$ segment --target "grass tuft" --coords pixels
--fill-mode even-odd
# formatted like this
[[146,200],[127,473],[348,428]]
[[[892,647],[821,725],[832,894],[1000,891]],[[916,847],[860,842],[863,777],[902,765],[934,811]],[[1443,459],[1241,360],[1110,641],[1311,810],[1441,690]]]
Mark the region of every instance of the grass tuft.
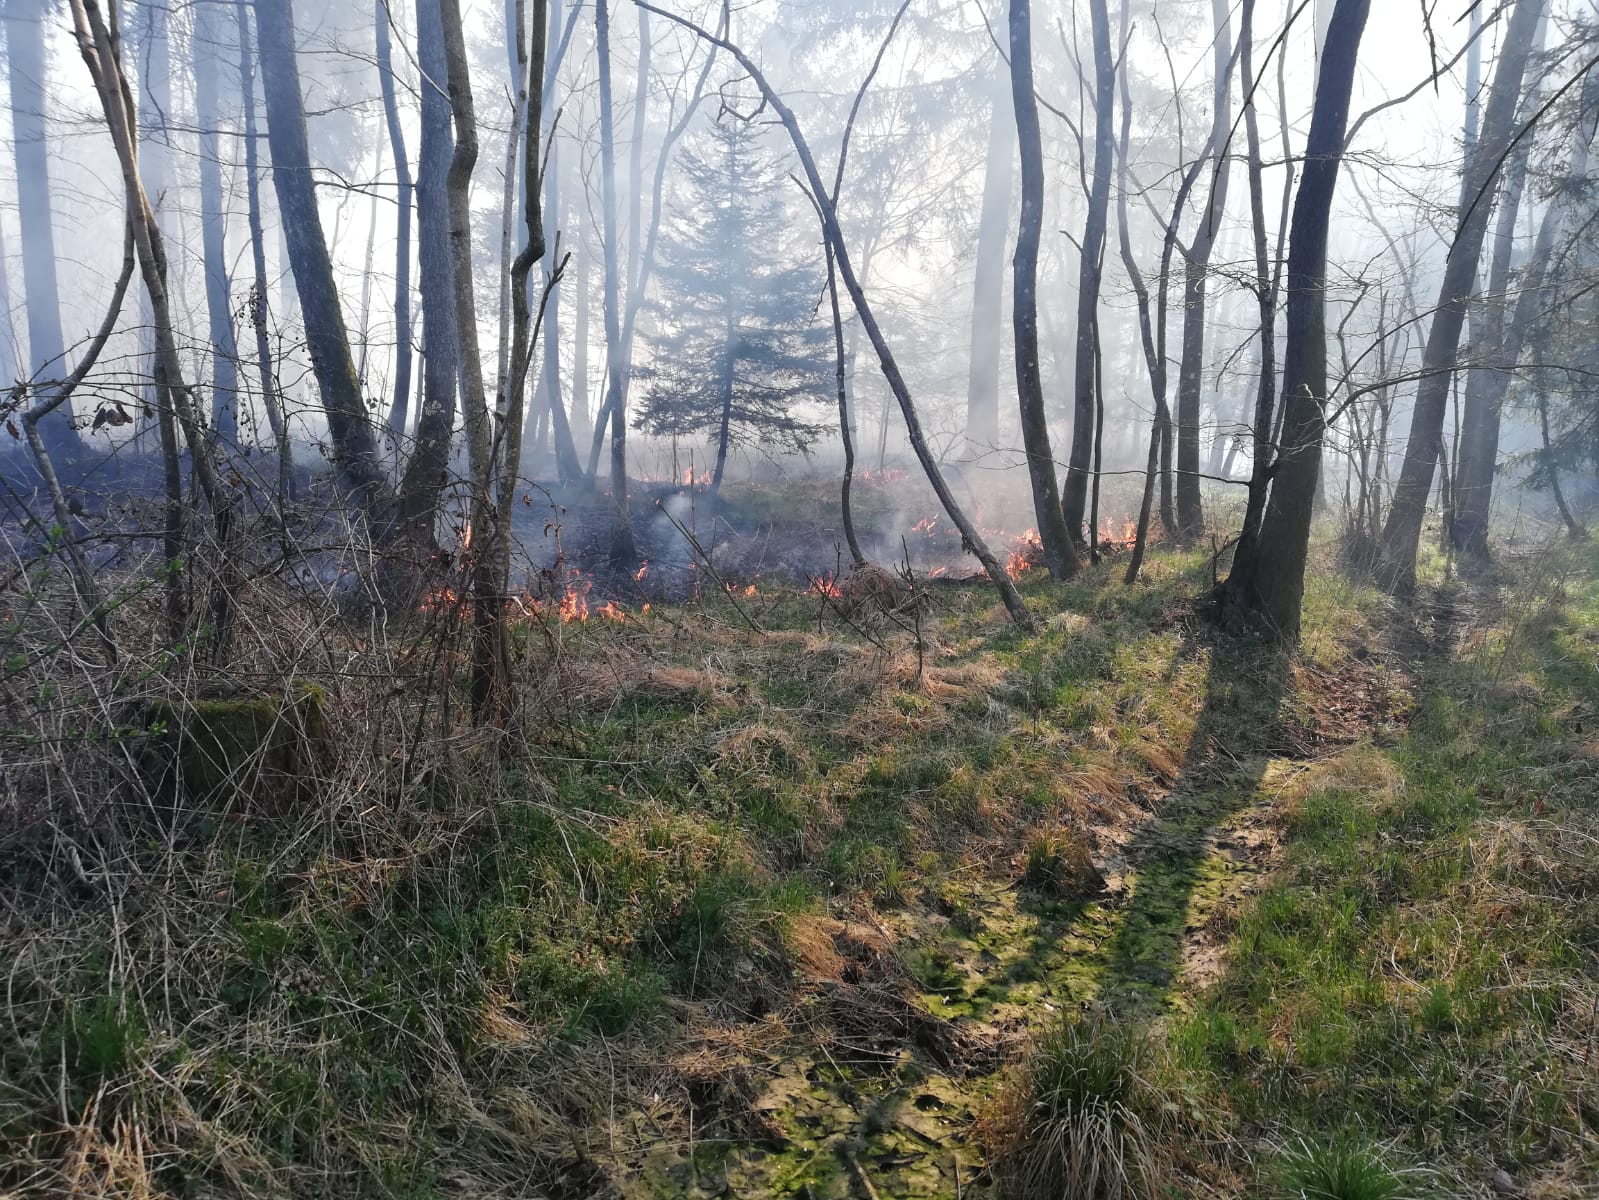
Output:
[[1279,1179],[1278,1195],[1284,1200],[1415,1200],[1421,1195],[1415,1172],[1402,1171],[1389,1165],[1370,1142],[1358,1133],[1344,1132],[1326,1141],[1302,1139],[1294,1146],[1283,1151],[1277,1167]]
[[1143,1075],[1150,1044],[1141,1031],[1098,1015],[1060,1021],[1040,1035],[1029,1058],[1002,1092],[985,1125],[984,1136],[992,1151],[992,1171],[1000,1195],[1016,1200],[1103,1200],[1159,1196],[1169,1181],[1169,1168],[1160,1148],[1159,1129],[1161,1109]]

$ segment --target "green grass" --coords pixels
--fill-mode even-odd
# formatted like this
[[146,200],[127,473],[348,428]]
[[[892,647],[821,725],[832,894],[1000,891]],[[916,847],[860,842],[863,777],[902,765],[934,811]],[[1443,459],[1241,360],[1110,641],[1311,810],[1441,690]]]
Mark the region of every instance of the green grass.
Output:
[[1383,1132],[1412,1156],[1467,1181],[1503,1168],[1520,1177],[1587,1175],[1599,1168],[1599,1092],[1581,1040],[1599,946],[1592,919],[1599,863],[1594,761],[1587,741],[1599,691],[1580,644],[1599,612],[1591,565],[1582,563],[1570,588],[1539,580],[1551,600],[1529,604],[1511,590],[1488,626],[1467,637],[1468,653],[1418,663],[1415,710],[1406,734],[1391,748],[1358,747],[1316,772],[1289,807],[1287,860],[1268,886],[1230,922],[1229,970],[1171,1035],[1182,1057],[1242,1125],[1306,1135],[1306,1171],[1346,1172],[1347,1185],[1303,1185],[1307,1197],[1410,1194],[1334,1135],[1351,1123]]
[[1285,1200],[1409,1200],[1422,1194],[1415,1180],[1389,1166],[1375,1149],[1357,1133],[1343,1132],[1326,1141],[1301,1141],[1282,1152],[1276,1167],[1277,1194]]
[[[677,624],[569,631],[569,682],[523,759],[442,761],[404,795],[364,794],[350,812],[232,827],[161,858],[163,893],[119,919],[84,906],[18,960],[1,1054],[0,1139],[31,1162],[66,1159],[61,1097],[98,1146],[114,1145],[128,1113],[190,1186],[232,1194],[446,1195],[477,1169],[511,1180],[652,1179],[650,1195],[693,1195],[683,1173],[730,1178],[747,1193],[844,1194],[856,1165],[877,1172],[879,1194],[944,1196],[982,1194],[973,1120],[989,1104],[1043,1103],[1038,1129],[1013,1107],[1002,1153],[1048,1191],[1068,1146],[1094,1146],[1184,1187],[1185,1171],[1259,1195],[1384,1197],[1396,1162],[1435,1168],[1444,1192],[1501,1168],[1528,1182],[1599,1170],[1599,1083],[1584,1053],[1599,957],[1599,839],[1594,739],[1599,733],[1599,561],[1507,586],[1476,601],[1459,652],[1409,666],[1392,723],[1344,748],[1308,739],[1364,653],[1391,658],[1381,598],[1324,570],[1311,580],[1304,652],[1294,664],[1251,640],[1220,641],[1186,612],[1208,581],[1208,553],[1158,553],[1131,590],[1112,561],[1065,585],[1025,580],[1040,629],[1018,633],[980,586],[942,594],[923,679],[904,636],[890,655],[843,628],[817,633],[818,601],[767,589],[758,638],[717,607],[668,613]],[[1230,888],[1242,867],[1216,849],[1238,822],[1263,812],[1281,849],[1246,898]],[[1084,830],[1121,820],[1127,864],[1110,895],[1099,894]],[[1200,926],[1213,928],[1224,958],[1214,981],[1192,986],[1182,954]],[[1038,1053],[1006,1075],[997,1053],[1019,1029],[1032,1032]],[[1088,1004],[1113,1015],[1088,1023],[1054,1016]],[[590,686],[590,673],[616,668],[616,686]],[[1323,1175],[1293,1174],[1301,1151]]]

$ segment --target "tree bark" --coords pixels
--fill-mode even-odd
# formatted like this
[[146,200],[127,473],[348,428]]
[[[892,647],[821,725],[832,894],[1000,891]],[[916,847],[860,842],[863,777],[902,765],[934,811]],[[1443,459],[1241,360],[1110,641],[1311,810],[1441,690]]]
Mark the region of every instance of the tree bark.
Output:
[[450,249],[452,254],[456,331],[459,340],[463,419],[470,477],[470,540],[473,626],[473,661],[471,692],[474,715],[480,723],[496,720],[503,712],[510,669],[508,635],[501,611],[504,603],[496,573],[499,539],[509,534],[497,528],[496,513],[491,502],[494,471],[490,424],[481,359],[474,289],[470,186],[480,148],[459,0],[421,0],[438,4],[455,143],[446,180]]
[[[1066,530],[1075,547],[1081,546],[1090,468],[1097,480],[1096,448],[1099,443],[1097,385],[1100,352],[1098,312],[1109,209],[1109,196],[1115,144],[1113,123],[1116,80],[1110,38],[1107,0],[1089,0],[1095,70],[1094,108],[1095,112],[1094,162],[1079,262],[1078,304],[1074,377],[1074,416],[1068,472],[1062,490]],[[1089,542],[1097,546],[1097,528],[1090,528]]]
[[1341,166],[1354,74],[1371,0],[1336,0],[1323,51],[1301,182],[1293,209],[1287,272],[1287,336],[1283,372],[1284,442],[1256,553],[1235,560],[1223,596],[1283,640],[1298,640],[1313,507],[1318,486],[1325,423],[1326,379],[1325,277],[1331,210]]
[[1475,287],[1479,257],[1492,209],[1492,188],[1510,144],[1524,73],[1545,0],[1516,0],[1499,56],[1483,119],[1481,139],[1467,162],[1459,222],[1446,262],[1444,278],[1427,340],[1403,466],[1383,532],[1379,578],[1391,590],[1400,596],[1413,591],[1421,531],[1438,461],[1466,310]]
[[609,0],[596,0],[595,13],[598,65],[601,138],[602,213],[604,248],[604,315],[607,349],[607,396],[596,432],[602,434],[606,420],[610,421],[612,522],[610,560],[617,565],[631,564],[637,557],[629,505],[626,451],[625,363],[623,356],[620,311],[621,304],[616,183],[614,119],[612,97],[609,31]]
[[231,287],[226,257],[226,229],[222,190],[219,127],[220,115],[217,75],[218,50],[223,43],[222,0],[205,0],[196,7],[194,36],[191,40],[195,78],[197,120],[199,131],[199,171],[204,273],[212,369],[211,427],[214,434],[224,446],[237,442],[238,435],[238,350],[233,319]]
[[260,192],[259,159],[255,88],[255,60],[250,34],[250,0],[236,0],[236,20],[243,115],[248,224],[252,256],[253,284],[249,305],[263,405],[274,440],[278,469],[275,500],[280,521],[287,502],[294,498],[292,447],[282,395],[278,383],[269,328],[269,293]]
[[372,529],[382,529],[390,514],[391,493],[378,454],[377,439],[358,384],[315,193],[295,45],[292,0],[257,0],[255,8],[275,191],[305,329],[307,345],[329,427],[335,467]]
[[[1472,318],[1473,368],[1467,375],[1448,532],[1454,549],[1480,563],[1488,558],[1488,530],[1499,443],[1501,409],[1520,348],[1520,331],[1506,328],[1510,307],[1507,293],[1515,248],[1516,227],[1527,180],[1532,138],[1523,138],[1514,148],[1504,169],[1504,181],[1497,208],[1487,291]],[[1518,128],[1533,116],[1535,88],[1525,87]],[[1547,13],[1543,13],[1532,39],[1532,53],[1542,49]]]
[[398,108],[387,0],[375,0],[376,57],[385,122],[397,179],[396,209],[395,362],[393,396],[388,413],[388,427],[391,438],[397,442],[404,437],[409,423],[409,402],[412,372],[413,341],[411,294],[412,221],[414,200],[414,184]]
[[447,92],[447,66],[438,0],[421,0],[416,6],[421,120],[417,186],[417,227],[420,297],[423,326],[422,395],[412,451],[399,487],[399,520],[411,538],[429,546],[435,541],[439,502],[447,479],[460,387],[460,349],[456,326],[454,270],[449,237],[450,217],[445,182],[454,154],[451,108]]
[[[168,497],[167,549],[169,573],[176,579],[181,559],[181,499],[178,492],[176,436],[172,419],[182,428],[201,493],[211,508],[220,563],[212,591],[212,658],[218,664],[225,658],[230,637],[234,583],[231,541],[233,501],[223,490],[212,458],[212,446],[193,407],[192,393],[183,378],[167,285],[168,261],[161,233],[138,174],[134,106],[120,63],[117,37],[110,32],[97,0],[72,0],[72,15],[79,48],[91,75],[118,158],[128,216],[141,273],[150,302],[159,368],[159,388],[172,413],[162,426]],[[169,580],[168,603],[175,637],[180,638],[182,601],[177,584]]]
[[[29,339],[26,376],[41,379],[61,378],[67,374],[58,289],[45,92],[48,76],[43,23],[50,9],[49,0],[8,0],[5,12],[9,82],[25,302]],[[84,447],[72,423],[70,402],[57,407],[41,425],[40,436],[49,453],[56,458],[77,456]]]
[[1067,579],[1079,569],[1078,558],[1061,504],[1043,394],[1038,327],[1037,279],[1045,194],[1042,142],[1033,78],[1030,0],[1010,0],[1009,29],[1012,95],[1020,146],[1021,210],[1014,261],[1014,311],[1016,371],[1022,435],[1033,496],[1035,517],[1046,566],[1055,580]]
[[1276,379],[1276,285],[1267,238],[1258,111],[1254,102],[1255,80],[1252,64],[1254,0],[1244,0],[1239,37],[1241,81],[1244,95],[1247,166],[1256,275],[1255,285],[1259,315],[1259,370],[1252,425],[1252,458],[1245,513],[1235,560],[1252,560],[1256,552],[1273,469],[1274,406]]
[[1208,151],[1215,161],[1210,193],[1188,252],[1184,275],[1184,320],[1177,400],[1176,516],[1179,536],[1187,541],[1198,537],[1205,527],[1200,485],[1200,445],[1209,263],[1224,215],[1230,174],[1231,98],[1232,55],[1229,0],[1213,0],[1214,116]]
[[[560,315],[563,307],[559,288],[553,286],[556,265],[553,253],[545,256],[544,282],[547,299],[544,327],[544,351],[536,399],[528,414],[529,423],[536,422],[540,448],[546,419],[553,436],[558,479],[565,484],[580,483],[585,474],[563,394],[560,366]],[[560,67],[560,55],[549,57],[541,87],[541,113],[546,123],[545,136],[547,145],[543,167],[545,235],[546,248],[556,246],[559,236],[560,212],[560,158],[551,105]],[[546,41],[553,39],[564,46],[571,33],[562,27],[567,19],[562,0],[551,0]]]

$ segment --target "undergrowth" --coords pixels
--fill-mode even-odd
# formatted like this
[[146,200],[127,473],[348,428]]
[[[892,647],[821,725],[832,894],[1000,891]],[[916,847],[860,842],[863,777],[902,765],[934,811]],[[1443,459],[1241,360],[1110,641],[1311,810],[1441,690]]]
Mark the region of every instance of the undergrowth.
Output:
[[[1577,1196],[1599,1166],[1593,1020],[1599,929],[1599,822],[1595,815],[1599,563],[1475,592],[1475,606],[1407,632],[1374,592],[1316,572],[1300,658],[1211,635],[1191,605],[1209,581],[1209,555],[1161,552],[1130,590],[1113,560],[1066,585],[1027,582],[1040,629],[1021,634],[980,586],[938,586],[920,631],[838,622],[814,594],[768,585],[743,602],[760,634],[720,602],[562,630],[520,648],[546,673],[538,712],[514,744],[465,742],[403,773],[355,733],[368,698],[346,679],[321,680],[337,755],[319,805],[139,831],[116,862],[60,887],[44,866],[6,903],[7,1018],[0,1033],[0,1188],[37,1195],[581,1195],[850,1194],[866,1175],[882,1195],[1068,1194],[1059,1172],[1088,1148],[1135,1193],[1319,1195],[1288,1168],[1359,1127],[1396,1152],[1379,1160],[1430,1168],[1446,1195],[1506,1172],[1528,1195]],[[1215,952],[1203,977],[1192,957],[1200,933]],[[1453,639],[1418,659],[1414,641]]]

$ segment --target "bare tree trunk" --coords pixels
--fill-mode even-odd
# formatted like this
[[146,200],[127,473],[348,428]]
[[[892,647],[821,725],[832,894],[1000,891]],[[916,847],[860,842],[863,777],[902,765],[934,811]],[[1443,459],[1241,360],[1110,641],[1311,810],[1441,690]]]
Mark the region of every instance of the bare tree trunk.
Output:
[[607,352],[607,396],[595,432],[602,436],[607,419],[611,430],[610,492],[612,500],[611,561],[617,564],[630,563],[637,559],[629,505],[626,453],[625,375],[627,368],[623,355],[620,310],[621,304],[615,158],[615,142],[611,76],[609,28],[609,0],[596,0],[595,13],[598,64],[601,141],[602,209],[605,272],[604,283],[604,312]]
[[497,545],[502,532],[495,527],[495,511],[491,503],[493,468],[490,425],[480,351],[473,274],[470,184],[480,149],[459,0],[421,0],[439,4],[448,88],[456,142],[446,181],[454,286],[456,330],[461,352],[462,406],[470,475],[471,582],[473,619],[473,663],[471,690],[474,714],[480,722],[496,720],[503,712],[510,669],[508,636],[501,612],[504,601],[496,578]]
[[1060,499],[1043,393],[1038,327],[1037,281],[1045,187],[1041,132],[1033,80],[1030,0],[1010,0],[1009,31],[1013,101],[1020,146],[1021,184],[1021,212],[1014,262],[1014,310],[1016,371],[1022,435],[1033,496],[1035,517],[1046,566],[1055,580],[1066,579],[1080,568]]
[[256,357],[263,403],[275,444],[278,466],[276,505],[280,521],[287,502],[294,498],[292,447],[285,409],[277,377],[269,330],[269,292],[260,197],[259,158],[255,88],[255,59],[251,42],[249,0],[236,0],[236,19],[239,49],[239,64],[244,121],[244,139],[248,221],[254,278],[249,307],[256,348]]
[[[1526,183],[1532,142],[1526,137],[1516,144],[1504,169],[1504,183],[1498,203],[1487,292],[1473,317],[1472,340],[1476,368],[1467,373],[1448,534],[1454,549],[1476,561],[1486,561],[1488,554],[1488,530],[1499,443],[1501,407],[1508,390],[1520,342],[1512,349],[1506,322],[1510,307],[1507,293],[1515,245],[1515,231]],[[1524,91],[1518,127],[1533,117],[1535,87],[1529,86]],[[1542,49],[1548,12],[1542,13],[1532,40],[1532,54]]]
[[[138,174],[134,105],[120,64],[117,38],[109,31],[97,0],[73,0],[72,11],[79,49],[90,72],[117,155],[141,273],[150,302],[164,393],[181,425],[201,492],[212,511],[221,561],[212,593],[212,657],[218,664],[226,657],[232,622],[233,575],[231,537],[233,502],[223,491],[213,460],[211,444],[193,407],[191,391],[183,380],[167,287],[167,260],[163,239]],[[162,433],[167,467],[169,511],[168,549],[172,549],[172,506],[177,458],[175,434]],[[181,557],[181,545],[168,561],[174,576]],[[178,609],[169,593],[169,612]]]
[[[114,330],[134,268],[135,258],[133,225],[129,214],[124,221],[123,265],[105,318],[71,375],[19,414],[24,435],[50,498],[56,528],[41,539],[47,541],[53,536],[64,553],[81,611],[99,634],[109,662],[116,662],[118,654],[100,589],[75,537],[73,512],[38,427],[39,422],[70,401],[70,397],[92,369]],[[19,381],[13,385],[13,397],[19,399],[25,385]]]
[[[14,352],[16,334],[13,319],[12,300],[7,272],[0,269],[0,387],[7,387],[19,378],[18,364]],[[5,241],[3,227],[0,227],[0,263],[10,261]]]
[[[1129,585],[1136,581],[1146,552],[1157,477],[1160,485],[1160,511],[1163,530],[1170,534],[1175,526],[1171,482],[1172,427],[1168,396],[1168,320],[1171,264],[1177,243],[1178,229],[1187,198],[1205,161],[1197,158],[1181,179],[1164,232],[1152,314],[1150,293],[1133,253],[1127,209],[1130,139],[1132,105],[1124,50],[1121,77],[1122,121],[1119,140],[1118,205],[1120,254],[1137,299],[1141,341],[1151,384],[1153,407],[1146,475],[1133,553],[1124,582]],[[1119,45],[1127,46],[1130,0],[1123,0]]]
[[379,457],[376,437],[356,376],[343,315],[317,205],[300,86],[291,0],[257,0],[255,7],[275,189],[304,322],[308,348],[332,439],[334,465],[372,528],[381,530],[388,520],[391,494]]
[[1200,485],[1200,436],[1209,263],[1225,212],[1230,169],[1232,39],[1230,32],[1230,6],[1228,0],[1212,0],[1214,33],[1213,45],[1214,67],[1213,122],[1208,151],[1215,161],[1210,194],[1188,252],[1184,278],[1184,321],[1177,401],[1177,531],[1183,539],[1194,539],[1203,531],[1204,519]]
[[[585,474],[562,392],[560,364],[560,317],[562,302],[559,288],[553,286],[557,265],[552,254],[545,258],[545,291],[547,296],[543,358],[536,400],[528,419],[535,422],[536,454],[543,453],[546,427],[552,432],[558,478],[567,485],[581,482]],[[545,239],[547,247],[555,247],[559,237],[560,199],[560,162],[551,107],[560,64],[558,56],[549,58],[541,85],[541,112],[546,122],[546,162],[543,167]],[[564,47],[572,31],[562,27],[566,18],[561,0],[552,0],[546,42],[553,38]],[[569,18],[575,23],[576,13]]]
[[1256,82],[1252,66],[1254,0],[1244,0],[1239,41],[1247,153],[1247,168],[1256,269],[1255,287],[1259,313],[1259,372],[1252,427],[1252,459],[1245,513],[1235,560],[1252,560],[1257,550],[1261,521],[1264,515],[1274,465],[1273,440],[1276,375],[1276,288],[1266,230],[1258,111],[1254,101]]
[[1448,255],[1439,301],[1433,317],[1423,361],[1424,375],[1418,386],[1404,462],[1383,534],[1380,574],[1384,584],[1400,595],[1413,591],[1421,530],[1442,446],[1443,432],[1465,315],[1475,284],[1479,257],[1492,209],[1492,188],[1510,144],[1524,73],[1545,0],[1516,0],[1499,56],[1483,120],[1482,139],[1468,161],[1459,224]]
[[376,53],[379,81],[386,127],[397,178],[396,210],[395,359],[393,395],[387,422],[390,435],[397,444],[404,436],[408,427],[412,366],[411,249],[414,184],[398,108],[392,52],[388,0],[375,0]]
[[[508,593],[516,495],[521,465],[527,379],[537,331],[530,318],[529,283],[533,265],[546,255],[544,220],[540,207],[540,156],[545,66],[548,28],[545,0],[535,0],[531,54],[525,44],[524,0],[515,0],[514,33],[525,115],[525,135],[522,156],[522,183],[525,238],[509,274],[514,308],[509,393],[498,416],[497,438],[504,443],[500,456],[494,551],[497,593]],[[558,287],[561,271],[559,265],[550,275],[544,293],[546,299]],[[504,670],[509,671],[509,645],[505,646]]]
[[1293,211],[1288,261],[1287,336],[1283,374],[1284,442],[1256,553],[1236,559],[1223,593],[1229,601],[1283,639],[1298,639],[1314,499],[1318,486],[1325,421],[1326,379],[1325,274],[1331,210],[1341,166],[1354,74],[1371,0],[1336,0],[1321,58],[1315,103],[1305,151],[1303,174]]
[[199,129],[199,169],[204,272],[212,361],[211,430],[223,445],[232,445],[238,439],[238,354],[226,253],[219,136],[220,107],[217,78],[218,49],[223,43],[222,15],[219,6],[224,0],[209,0],[196,6],[195,29],[191,44],[195,75],[197,120]]
[[1007,97],[996,89],[990,121],[975,263],[965,433],[969,458],[978,459],[995,451],[999,428],[999,392],[1003,317],[1004,253],[1010,209],[1016,141],[1013,110]]
[[[1075,547],[1081,545],[1090,468],[1098,443],[1097,373],[1099,368],[1098,315],[1104,251],[1108,225],[1109,195],[1114,153],[1114,107],[1116,79],[1111,48],[1107,0],[1089,0],[1095,70],[1095,120],[1094,163],[1079,263],[1073,427],[1068,471],[1062,490],[1066,530]],[[1097,546],[1097,529],[1091,520],[1090,541]],[[1096,494],[1098,470],[1095,465]]]
[[440,500],[448,473],[460,385],[460,346],[456,329],[454,267],[450,244],[450,216],[445,182],[454,154],[451,108],[446,88],[448,72],[438,0],[420,0],[416,7],[421,121],[417,185],[417,228],[424,343],[422,393],[413,448],[399,488],[399,520],[413,540],[430,545],[434,542]]
[[853,568],[858,570],[867,564],[855,531],[851,501],[851,491],[855,462],[854,438],[851,427],[846,376],[846,355],[842,316],[838,294],[836,266],[829,246],[826,252],[828,272],[828,289],[833,328],[836,365],[836,380],[840,430],[844,461],[841,489],[841,510],[844,532]]
[[[50,8],[50,0],[8,0],[6,11],[7,54],[24,287],[29,337],[27,377],[45,379],[65,377],[66,370],[57,278],[45,93],[48,76],[43,23]],[[82,452],[82,442],[72,425],[70,402],[52,412],[41,430],[41,439],[53,456],[73,458]]]
[[573,335],[574,348],[571,417],[574,439],[580,442],[588,439],[592,434],[589,403],[591,398],[590,363],[590,348],[592,325],[592,276],[589,259],[589,241],[585,225],[580,236],[577,254],[579,268],[575,279],[576,305]]

